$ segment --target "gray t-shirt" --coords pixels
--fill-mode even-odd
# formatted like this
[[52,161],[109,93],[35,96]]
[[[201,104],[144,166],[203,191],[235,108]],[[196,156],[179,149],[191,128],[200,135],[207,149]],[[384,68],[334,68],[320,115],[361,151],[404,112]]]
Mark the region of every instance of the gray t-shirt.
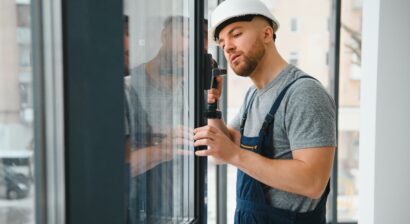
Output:
[[[332,146],[336,146],[336,121],[335,104],[333,100],[323,87],[318,81],[311,79],[302,79],[297,81],[290,87],[277,111],[275,115],[273,136],[274,148],[272,148],[275,159],[292,159],[292,151],[305,148]],[[262,89],[256,89],[253,85],[247,92],[244,103],[238,113],[229,125],[239,131],[241,121],[245,106],[243,106],[248,104],[252,94],[256,91],[255,99],[249,110],[247,120],[244,129],[244,135],[248,137],[257,137],[265,118],[278,95],[285,86],[297,78],[307,74],[294,66],[288,65],[274,80]],[[271,206],[283,209],[300,212],[312,211],[317,205],[319,200],[312,199],[299,195],[272,188],[267,191],[266,196]]]
[[[168,133],[177,126],[183,124],[184,108],[184,103],[182,82],[181,78],[174,78],[171,89],[166,89],[157,81],[151,80],[145,70],[145,64],[142,64],[131,71],[131,74],[129,90],[129,97],[132,105],[131,107],[134,118],[134,127],[131,126],[130,129],[134,129],[135,132],[140,132],[142,128],[146,127],[147,125],[151,126],[149,132],[156,135],[164,135]],[[139,122],[143,124],[138,124]]]

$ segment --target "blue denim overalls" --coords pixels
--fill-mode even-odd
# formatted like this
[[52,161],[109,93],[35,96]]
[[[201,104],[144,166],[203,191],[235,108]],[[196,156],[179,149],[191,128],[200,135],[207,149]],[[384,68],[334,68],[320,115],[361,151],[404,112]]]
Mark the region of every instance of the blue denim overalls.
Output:
[[[313,211],[302,213],[290,211],[273,207],[269,205],[265,197],[265,193],[269,187],[254,179],[238,169],[237,178],[237,205],[235,213],[235,223],[238,224],[326,224],[326,201],[330,188],[328,183],[325,191],[321,198],[319,203]],[[265,157],[273,158],[273,126],[274,116],[281,102],[290,86],[299,79],[306,78],[314,78],[309,76],[301,76],[286,86],[278,96],[265,119],[258,137],[247,137],[243,135],[244,131],[244,127],[249,109],[254,100],[256,91],[253,94],[246,108],[242,118],[240,131],[241,133],[241,148],[257,153]]]

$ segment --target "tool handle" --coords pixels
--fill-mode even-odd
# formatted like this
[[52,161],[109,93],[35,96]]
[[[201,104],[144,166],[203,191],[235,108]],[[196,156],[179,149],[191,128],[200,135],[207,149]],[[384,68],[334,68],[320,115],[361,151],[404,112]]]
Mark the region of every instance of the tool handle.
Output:
[[[216,101],[213,103],[208,103],[207,118],[210,119],[221,119],[221,111],[218,110],[218,102]],[[217,88],[218,84],[217,77],[223,74],[226,74],[226,69],[223,69],[215,68],[213,69],[212,70],[212,77],[210,87],[210,89],[215,88]]]
[[[221,70],[217,68],[213,68],[215,69],[212,69],[212,77],[210,89],[214,88],[216,89],[218,85],[218,82],[216,78],[220,75],[221,75]],[[209,103],[208,106],[208,111],[216,111],[217,109],[217,101],[213,102],[215,103]]]

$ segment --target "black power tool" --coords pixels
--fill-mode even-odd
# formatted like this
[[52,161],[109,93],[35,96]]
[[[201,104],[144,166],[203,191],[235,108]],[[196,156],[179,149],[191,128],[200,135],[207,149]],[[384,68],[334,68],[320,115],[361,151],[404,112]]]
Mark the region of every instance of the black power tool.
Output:
[[[208,90],[213,88],[217,88],[217,83],[218,85],[216,78],[217,77],[221,75],[225,75],[228,71],[225,69],[218,68],[217,62],[213,59],[211,54],[206,54],[205,58],[206,74],[206,86],[210,86]],[[221,112],[218,107],[218,102],[213,102],[215,103],[208,103],[207,110],[205,114],[206,118],[211,119],[221,119]]]

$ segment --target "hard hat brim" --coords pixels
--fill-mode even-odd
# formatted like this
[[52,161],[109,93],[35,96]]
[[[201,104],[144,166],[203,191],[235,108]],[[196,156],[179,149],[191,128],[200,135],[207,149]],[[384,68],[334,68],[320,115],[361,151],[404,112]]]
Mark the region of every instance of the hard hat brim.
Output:
[[219,5],[213,12],[210,18],[210,25],[208,33],[208,40],[211,45],[218,45],[214,38],[216,29],[223,23],[228,20],[232,19],[236,17],[240,17],[250,15],[259,15],[265,17],[273,22],[276,26],[273,27],[275,33],[279,27],[279,23],[273,15],[263,3],[257,0],[226,0]]

